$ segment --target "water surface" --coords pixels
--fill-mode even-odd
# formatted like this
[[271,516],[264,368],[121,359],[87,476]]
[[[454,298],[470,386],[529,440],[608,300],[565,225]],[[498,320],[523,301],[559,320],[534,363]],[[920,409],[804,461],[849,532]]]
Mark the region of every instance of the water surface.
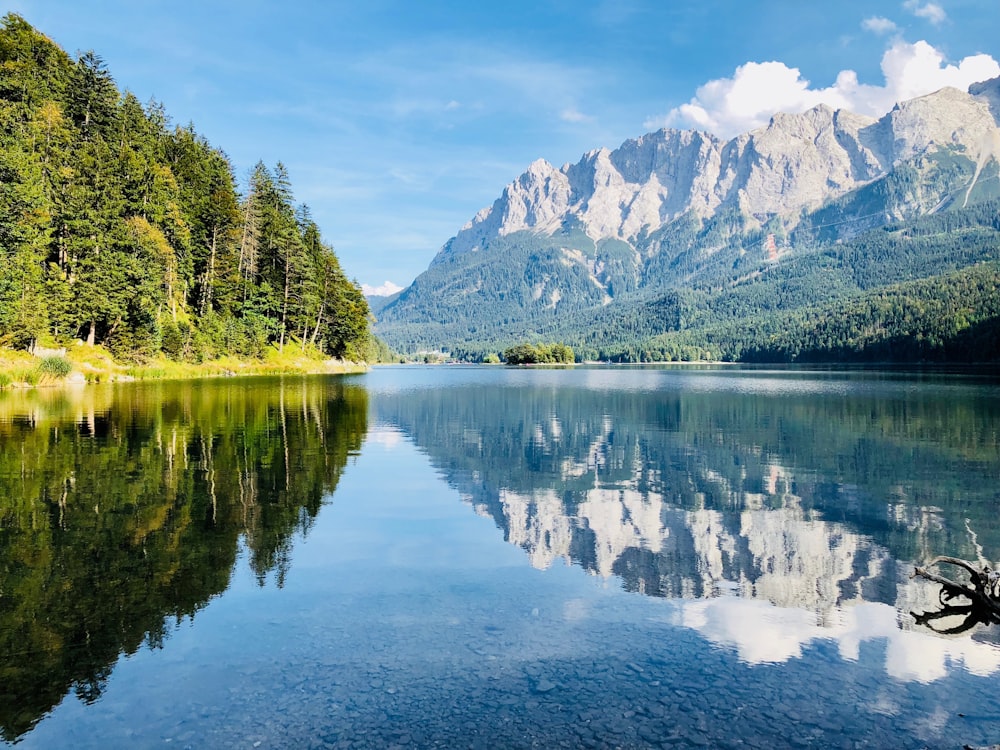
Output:
[[430,367],[376,369],[362,377],[233,380],[0,393],[0,733],[23,747],[610,747],[953,747],[1000,742],[1000,648],[995,630],[943,612],[935,585],[910,578],[913,566],[938,554],[1000,560],[1000,392],[990,378],[901,373],[675,368],[529,369]]

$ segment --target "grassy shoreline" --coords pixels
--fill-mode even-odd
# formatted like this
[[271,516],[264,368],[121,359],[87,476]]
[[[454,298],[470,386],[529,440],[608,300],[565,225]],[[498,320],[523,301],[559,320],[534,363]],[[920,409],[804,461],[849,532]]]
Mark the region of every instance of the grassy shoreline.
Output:
[[50,387],[116,382],[280,375],[331,374],[351,374],[367,372],[368,364],[325,358],[317,352],[292,343],[279,352],[276,347],[270,347],[263,358],[258,360],[245,360],[233,357],[226,357],[199,363],[177,362],[161,356],[141,364],[117,362],[106,349],[100,346],[82,346],[68,347],[64,355],[53,355],[68,363],[68,372],[64,375],[48,373],[44,364],[46,358],[34,356],[26,352],[0,348],[0,389]]

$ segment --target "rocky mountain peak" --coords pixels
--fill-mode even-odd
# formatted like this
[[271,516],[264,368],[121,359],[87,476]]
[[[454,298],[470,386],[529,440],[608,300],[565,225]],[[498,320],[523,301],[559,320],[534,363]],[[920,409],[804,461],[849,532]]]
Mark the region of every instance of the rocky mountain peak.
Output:
[[990,103],[986,100],[947,86],[936,92],[897,104],[883,119],[888,121],[893,138],[893,161],[897,162],[946,146],[976,149],[986,135],[997,127],[997,122],[990,110]]
[[979,99],[987,103],[995,120],[1000,124],[1000,77],[973,84],[969,89],[969,93]]
[[626,141],[617,149],[598,148],[585,154],[578,163],[557,168],[540,158],[505,189],[494,205],[480,212],[445,246],[438,258],[482,249],[492,238],[523,231],[551,236],[571,218],[594,240],[615,239],[630,242],[687,215],[709,218],[726,207],[734,207],[750,221],[764,222],[776,216],[793,225],[798,217],[890,173],[898,163],[944,148],[966,153],[973,162],[997,125],[1000,108],[1000,78],[974,85],[968,93],[949,88],[898,104],[879,120],[821,104],[803,113],[776,113],[766,126],[724,141],[709,133],[691,130],[664,129]]

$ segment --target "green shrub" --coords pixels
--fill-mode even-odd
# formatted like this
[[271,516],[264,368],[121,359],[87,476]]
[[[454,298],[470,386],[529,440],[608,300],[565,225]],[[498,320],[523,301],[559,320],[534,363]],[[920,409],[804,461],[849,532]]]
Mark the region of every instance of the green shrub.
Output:
[[48,375],[57,378],[65,378],[72,370],[72,365],[68,360],[63,357],[57,356],[50,356],[42,359],[37,369],[41,375]]
[[137,380],[157,380],[167,378],[168,374],[167,370],[162,367],[143,366],[139,367],[129,368],[126,373]]
[[11,377],[5,373],[0,373],[0,389],[4,388],[10,385],[12,381]]
[[166,356],[173,360],[180,360],[183,354],[185,339],[178,325],[171,320],[167,319],[161,326],[161,349]]

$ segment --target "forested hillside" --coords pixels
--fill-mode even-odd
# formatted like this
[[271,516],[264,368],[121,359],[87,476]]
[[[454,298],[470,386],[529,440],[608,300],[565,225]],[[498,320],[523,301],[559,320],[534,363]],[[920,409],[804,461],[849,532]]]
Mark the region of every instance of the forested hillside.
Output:
[[[421,283],[434,283],[436,274],[457,279],[450,266],[476,267],[477,296],[491,295],[489,304],[459,321],[412,316],[407,325],[394,324],[392,343],[402,347],[432,344],[434,336],[455,341],[453,355],[474,361],[523,340],[560,340],[570,345],[581,359],[625,362],[703,360],[791,362],[804,361],[919,362],[1000,361],[1000,200],[988,201],[874,229],[846,242],[825,242],[796,234],[786,240],[798,249],[774,259],[746,250],[759,244],[760,231],[741,232],[735,219],[723,217],[672,246],[690,248],[674,254],[668,288],[656,294],[629,291],[610,304],[599,303],[600,289],[591,283],[592,296],[583,295],[545,307],[531,306],[531,277],[519,278],[519,265],[491,263],[487,253],[469,253],[431,267],[400,299],[419,291]],[[561,251],[546,238],[524,233],[503,238],[507,257],[531,256],[530,270],[544,265],[550,275],[563,278],[576,272],[578,265],[557,262]],[[469,306],[470,290],[447,286],[438,297],[440,310]],[[530,313],[517,320],[502,313],[511,289],[517,290]],[[613,246],[590,244],[608,266]],[[699,242],[713,250],[704,251],[700,268],[691,263]],[[510,278],[503,284],[495,282],[498,272]]]
[[986,362],[1000,358],[1000,203],[994,199],[966,209],[956,209],[870,231],[849,242],[820,244],[814,250],[776,262],[761,262],[706,274],[693,283],[660,296],[568,321],[564,326],[581,332],[577,342],[558,329],[549,335],[566,337],[585,357],[625,361],[651,361],[705,359],[780,362],[814,361],[839,362]]
[[242,193],[226,154],[188,126],[174,126],[161,104],[140,102],[131,92],[121,92],[101,58],[89,51],[74,59],[15,14],[6,15],[0,28],[0,345],[27,349],[37,342],[55,346],[79,339],[107,346],[117,357],[138,362],[162,352],[173,359],[199,361],[227,354],[257,358],[271,343],[282,349],[292,339],[314,347],[331,356],[362,360],[369,345],[369,310],[359,287],[348,279],[305,205],[296,205],[287,168],[257,163]]

